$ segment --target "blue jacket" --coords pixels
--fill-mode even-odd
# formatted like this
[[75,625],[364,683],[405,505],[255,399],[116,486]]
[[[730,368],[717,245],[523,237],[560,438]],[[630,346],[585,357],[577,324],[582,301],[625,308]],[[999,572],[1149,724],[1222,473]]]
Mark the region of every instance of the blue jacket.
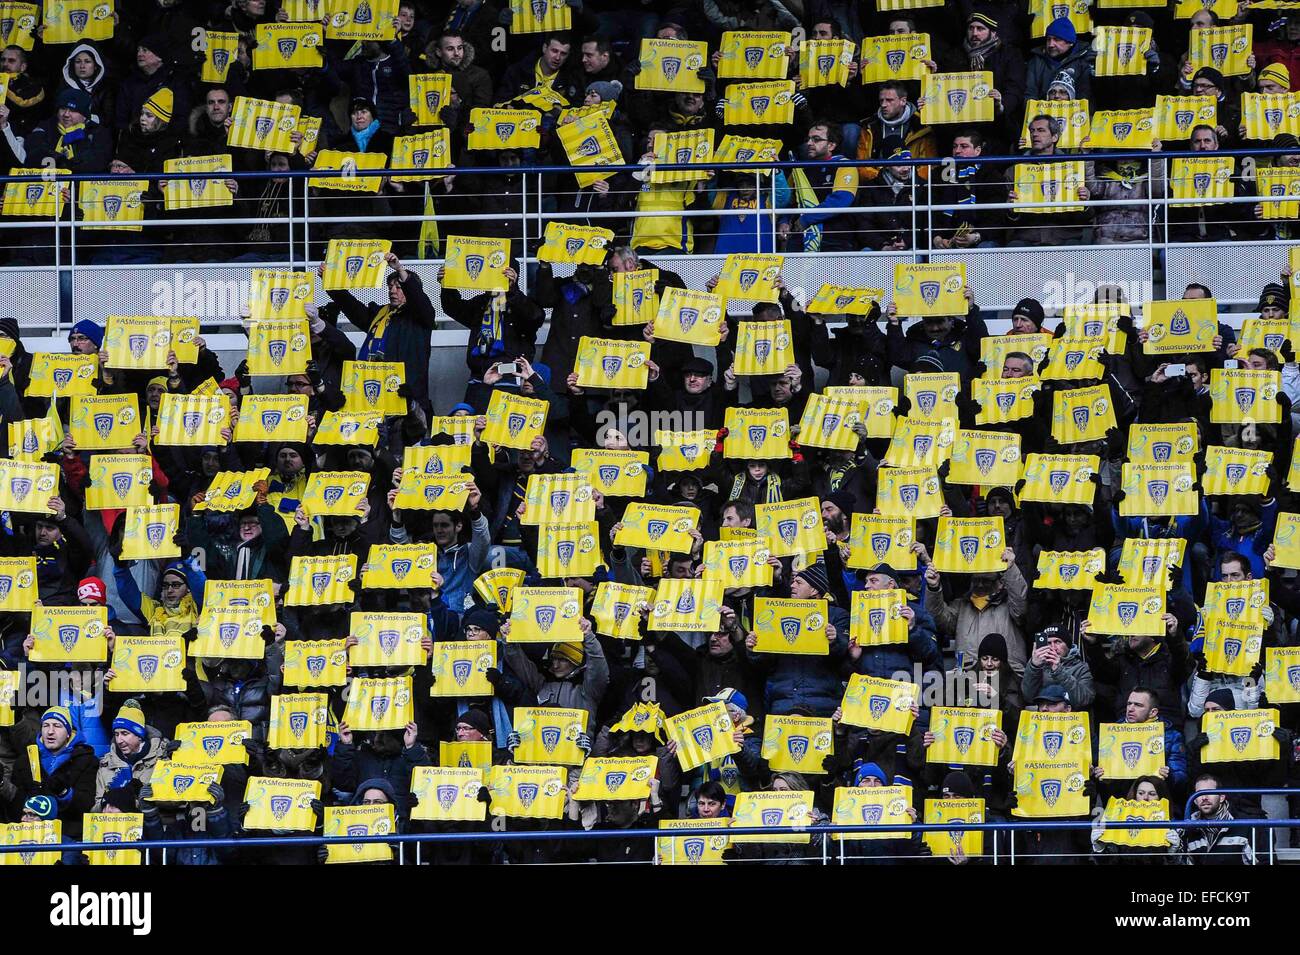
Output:
[[[1186,793],[1189,780],[1188,765],[1188,756],[1183,734],[1166,721],[1164,735],[1165,762],[1170,772],[1167,780],[1171,791],[1176,794]],[[1176,796],[1175,803],[1181,803],[1181,796]]]
[[[1260,528],[1252,534],[1242,536],[1237,534],[1231,520],[1214,517],[1210,518],[1212,550],[1216,555],[1225,551],[1237,551],[1250,560],[1252,573],[1255,578],[1263,578],[1266,572],[1262,555],[1272,542],[1278,510],[1278,501],[1274,498],[1267,501],[1262,507]],[[1217,562],[1214,566],[1214,579],[1218,577]]]
[[[1128,538],[1157,540],[1179,538],[1188,541],[1188,546],[1201,539],[1211,520],[1206,500],[1202,496],[1198,514],[1179,516],[1171,519],[1140,517],[1120,517],[1116,506],[1112,508],[1112,520],[1115,532],[1117,549],[1113,554],[1113,563],[1118,561],[1119,546]],[[1191,560],[1185,556],[1183,564],[1183,587],[1190,592],[1192,588]],[[1262,576],[1262,568],[1257,575]]]
[[843,610],[833,606],[829,612],[829,624],[836,628],[836,638],[830,643],[828,655],[824,657],[782,654],[754,654],[746,650],[758,669],[767,675],[765,694],[765,713],[781,715],[789,714],[797,709],[806,709],[815,716],[829,717],[840,704],[843,694],[843,680],[839,674],[848,649],[849,615]]
[[[163,840],[183,842],[189,839],[228,838],[232,835],[229,814],[223,804],[206,811],[204,830],[196,831],[190,826],[190,807],[181,813],[156,811],[143,813],[143,840]],[[192,866],[225,864],[232,853],[232,849],[190,848],[181,846],[166,850],[166,864]],[[151,864],[161,864],[162,850],[151,850]]]
[[923,673],[933,670],[942,672],[943,666],[933,618],[919,601],[909,600],[907,605],[915,613],[915,623],[909,631],[909,643],[865,648],[857,661],[848,660],[845,675],[856,673],[883,679],[899,679],[898,674],[905,673],[910,681],[917,676],[914,669],[915,665],[920,664]]

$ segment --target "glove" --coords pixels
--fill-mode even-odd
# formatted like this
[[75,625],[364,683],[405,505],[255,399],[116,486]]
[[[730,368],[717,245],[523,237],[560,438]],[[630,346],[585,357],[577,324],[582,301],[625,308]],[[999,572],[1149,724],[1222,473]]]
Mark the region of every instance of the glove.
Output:
[[251,388],[252,384],[247,359],[243,359],[235,370],[235,376],[239,381],[241,389]]
[[319,818],[323,816],[324,805],[322,801],[318,799],[312,799],[310,805],[310,807],[315,815]]
[[577,737],[575,743],[577,747],[586,755],[590,754],[592,747],[592,741],[590,736],[586,733],[580,733]]
[[314,390],[318,393],[324,389],[324,380],[318,363],[313,359],[307,362],[305,368],[305,373]]
[[1187,745],[1189,749],[1198,750],[1204,748],[1209,742],[1208,734],[1200,733],[1187,740]]
[[222,807],[224,803],[225,797],[224,787],[217,783],[213,783],[209,785],[209,792],[213,798],[214,802],[214,809]]
[[506,748],[512,752],[522,744],[522,740],[518,732],[513,731],[508,734],[506,741]]
[[182,742],[177,740],[168,740],[164,742],[164,747],[165,754],[170,756],[182,748]]
[[329,852],[329,847],[325,845],[321,845],[317,847],[317,859],[320,864],[325,864],[327,860]]
[[502,678],[503,675],[501,670],[495,667],[490,667],[485,671],[484,676],[489,683],[495,687]]
[[188,644],[194,641],[197,637],[197,627],[191,628],[185,632],[182,636],[183,641]]
[[491,800],[491,794],[490,789],[486,786],[480,786],[476,796],[477,801],[485,803],[489,803]]
[[406,383],[403,383],[397,387],[396,394],[402,398],[409,398],[411,395],[409,387]]

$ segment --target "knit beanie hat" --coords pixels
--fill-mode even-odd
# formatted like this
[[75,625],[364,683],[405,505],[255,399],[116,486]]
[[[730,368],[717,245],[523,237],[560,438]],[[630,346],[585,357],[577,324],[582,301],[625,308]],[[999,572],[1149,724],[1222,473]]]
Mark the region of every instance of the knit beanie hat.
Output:
[[76,731],[72,719],[70,711],[67,707],[61,706],[54,706],[45,710],[41,717],[41,722],[43,723],[48,720],[55,720],[62,724],[68,732],[70,736],[75,736]]
[[487,713],[480,709],[470,708],[456,718],[456,723],[470,726],[485,737],[490,736],[492,731],[492,722]]
[[1067,17],[1058,17],[1046,28],[1045,36],[1053,37],[1072,44],[1077,42],[1077,31],[1071,20]]
[[145,716],[139,702],[134,699],[128,699],[122,706],[112,723],[112,730],[123,729],[143,739],[147,738],[147,732],[145,726]]
[[144,103],[143,110],[149,112],[164,124],[170,123],[172,118],[174,106],[174,95],[169,88],[163,87],[156,92]]

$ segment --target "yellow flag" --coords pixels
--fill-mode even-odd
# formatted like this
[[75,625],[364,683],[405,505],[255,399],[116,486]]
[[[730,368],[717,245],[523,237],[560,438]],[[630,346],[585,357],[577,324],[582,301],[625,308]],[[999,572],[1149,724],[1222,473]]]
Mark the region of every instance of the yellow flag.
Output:
[[1089,808],[1089,797],[1085,791],[1086,773],[1070,760],[1056,759],[1015,759],[1015,791],[1017,804],[1011,811],[1014,816],[1026,818],[1053,818],[1087,815]]
[[648,504],[635,499],[623,513],[623,526],[613,541],[617,547],[640,547],[650,550],[670,551],[674,554],[689,554],[693,541],[689,532],[699,527],[699,510],[692,507],[679,507],[669,504]]
[[82,220],[81,229],[143,232],[143,226],[139,224],[144,218],[143,194],[149,189],[149,180],[124,180],[120,181],[94,181],[82,183],[77,198]]
[[1152,424],[1135,423],[1130,426],[1127,459],[1134,463],[1169,463],[1190,462],[1199,449],[1198,430],[1195,424],[1194,423]]
[[24,2],[0,2],[0,44],[16,46],[26,51],[34,49],[35,39],[34,33],[40,23],[41,11],[37,4]]
[[[41,181],[6,182],[0,214],[7,216],[39,217],[52,219],[62,215],[63,205],[61,187],[55,179],[47,178],[51,172],[42,168],[10,168],[9,175],[13,177],[42,177]],[[70,175],[70,170],[57,169],[52,172],[58,175]]]
[[718,629],[724,589],[722,582],[702,579],[677,579],[661,578],[658,583],[648,625],[649,630],[712,633]]
[[680,165],[712,162],[715,131],[711,126],[668,133],[655,133],[653,142],[654,164],[650,179],[651,184],[662,184],[701,181],[709,178],[709,171],[675,170],[663,170],[657,167],[665,165]]
[[956,316],[967,314],[968,304],[963,294],[966,286],[966,271],[964,262],[929,264],[898,263],[894,267],[893,299],[899,314],[908,317],[923,317],[931,315]]
[[765,540],[760,538],[745,540],[721,541],[707,541],[703,547],[704,580],[722,582],[728,589],[771,586],[774,569],[767,563],[769,550]]
[[538,260],[552,263],[602,265],[615,234],[611,231],[603,228],[571,225],[550,221],[546,227],[544,244],[538,251]]
[[298,23],[277,22],[256,25],[256,44],[252,52],[252,66],[253,70],[266,69],[309,69],[323,67],[323,62],[321,54],[322,36],[321,26],[317,23]]
[[582,764],[577,791],[572,798],[579,800],[641,800],[649,798],[651,790],[651,782],[658,768],[658,757],[652,754],[645,756],[623,757],[591,757]]
[[597,633],[619,639],[641,640],[639,609],[650,605],[654,597],[654,590],[650,588],[606,581],[602,581],[597,587],[591,610]]
[[[807,791],[760,791],[738,793],[733,807],[731,825],[737,828],[782,828],[794,826],[806,826],[811,824],[812,793]],[[781,834],[777,835],[735,835],[731,837],[733,843],[787,843],[806,844],[812,838],[806,834]]]
[[1023,476],[1025,484],[1020,493],[1020,500],[1046,503],[1067,504],[1072,503],[1092,505],[1096,487],[1091,478],[1098,470],[1101,461],[1097,455],[1082,455],[1028,454],[1026,458]]
[[1156,121],[1153,107],[1126,110],[1111,110],[1099,111],[1092,116],[1091,129],[1088,145],[1090,149],[1141,150],[1150,149],[1154,140]]
[[904,417],[896,419],[895,428],[883,462],[896,467],[924,466],[937,469],[950,457],[955,434],[954,419],[928,420],[921,418]]
[[277,152],[292,153],[296,146],[289,137],[296,129],[301,112],[300,106],[242,96],[236,96],[232,111],[232,124],[227,131],[227,146]]
[[919,519],[938,516],[940,508],[945,506],[941,486],[934,467],[930,466],[913,467],[892,467],[879,469],[876,508],[881,514]]
[[1120,573],[1126,582],[1132,584],[1167,586],[1169,581],[1168,573],[1174,566],[1182,566],[1186,540],[1181,538],[1172,538],[1153,540],[1127,538],[1123,543],[1119,566]]
[[249,830],[268,829],[311,832],[317,821],[311,802],[320,800],[321,782],[310,780],[249,776],[245,792],[245,801],[249,807],[242,826]]
[[416,820],[439,821],[484,821],[488,805],[477,797],[484,784],[485,772],[481,769],[471,767],[419,766],[413,769],[411,790],[418,803],[411,811],[411,819]]
[[821,776],[827,772],[823,765],[824,758],[833,755],[833,726],[830,718],[825,718],[770,714],[765,718],[761,754],[773,771],[789,771]]
[[[254,486],[257,482],[267,480],[271,474],[269,468],[262,468],[245,472],[222,471],[217,474],[209,486],[202,508],[218,512],[235,512],[243,510],[252,505],[256,494]],[[201,509],[196,505],[195,510]]]
[[223,765],[235,764],[244,765],[248,764],[248,754],[244,744],[252,735],[251,722],[244,720],[180,723],[172,737],[181,744],[175,755],[178,761],[196,764]]
[[[883,416],[873,415],[870,401],[830,397],[819,392],[809,394],[799,426],[799,442],[801,446],[851,451],[856,450],[860,442],[859,434],[852,429],[857,423],[868,422],[867,437],[887,437],[892,435],[894,397],[888,398],[889,411]],[[881,418],[887,418],[890,424],[890,434],[872,434],[871,424],[874,417],[879,432]],[[897,389],[890,389],[895,395]]]
[[[1271,201],[1267,200],[1262,203],[1264,220],[1291,220],[1300,217],[1300,169],[1271,166],[1257,169],[1257,193],[1261,196],[1279,197]],[[1286,197],[1286,201],[1279,201],[1282,197]]]
[[488,786],[491,791],[491,815],[515,818],[548,819],[561,819],[566,803],[565,772],[560,766],[529,766],[508,765],[491,767],[488,777]]
[[810,314],[845,315],[867,315],[885,299],[885,293],[883,289],[823,284],[805,310]]
[[1236,161],[1231,157],[1208,157],[1174,158],[1170,175],[1170,183],[1173,198],[1177,200],[1195,200],[1181,203],[1184,208],[1211,205],[1220,200],[1231,198],[1234,192],[1232,178]]
[[94,510],[148,506],[151,502],[149,487],[153,476],[148,457],[137,454],[96,454],[91,456],[89,469],[90,485],[86,490],[86,508]]
[[433,586],[432,577],[437,565],[437,548],[435,542],[405,544],[371,544],[366,562],[362,569],[362,587],[366,589],[427,589]]
[[679,432],[655,431],[655,446],[659,448],[657,464],[660,471],[691,471],[703,469],[709,465],[710,456],[715,446],[717,431],[701,431]]
[[794,599],[759,597],[755,596],[753,611],[753,631],[758,638],[753,652],[764,653],[801,654],[826,656],[829,651],[829,638],[826,631],[828,604],[827,599]]
[[[327,746],[328,696],[323,692],[273,695],[269,728],[268,745],[275,748],[310,749]],[[326,671],[335,664],[331,660],[322,672]],[[330,656],[336,656],[339,651],[334,651]]]
[[1030,146],[1029,125],[1035,117],[1045,115],[1057,121],[1060,132],[1057,147],[1061,149],[1075,149],[1081,147],[1085,138],[1091,134],[1091,121],[1089,111],[1089,101],[1085,99],[1076,99],[1061,101],[1032,99],[1027,102],[1019,146],[1026,149]]
[[[165,210],[170,211],[183,209],[233,206],[233,197],[225,181],[226,177],[208,178],[170,179],[163,183]],[[164,161],[164,173],[230,173],[233,167],[231,154],[223,154],[172,159]]]
[[312,168],[318,171],[340,171],[342,176],[313,176],[308,179],[309,187],[355,193],[378,193],[382,182],[382,176],[360,176],[359,171],[383,170],[387,164],[387,155],[379,153],[356,152],[327,149],[318,152]]
[[0,612],[29,612],[33,609],[37,595],[36,580],[36,560],[33,556],[0,558]]
[[607,497],[614,496],[641,497],[645,495],[649,457],[648,452],[596,449],[573,449],[570,463],[576,472],[585,475],[588,483]]
[[509,6],[511,17],[510,34],[564,33],[572,29],[572,11],[566,0],[510,0]]
[[[766,125],[771,124],[787,125],[793,122],[795,106],[795,80],[774,80],[760,83],[734,83],[729,86],[724,101],[723,123],[728,126]],[[694,161],[704,161],[697,157]]]
[[1253,72],[1247,61],[1252,56],[1253,36],[1253,24],[1246,23],[1192,30],[1189,36],[1188,62],[1193,71],[1206,67],[1215,69],[1226,77],[1247,76]]
[[[865,84],[904,80],[923,80],[929,73],[924,61],[932,59],[929,33],[902,33],[882,36],[868,36],[863,39],[861,49],[861,81]],[[820,58],[817,63],[818,73],[828,72],[836,63],[829,64],[828,70],[822,71]],[[828,45],[848,41],[817,41]],[[823,57],[827,54],[819,50],[819,55]],[[847,64],[844,73],[847,81]]]
[[489,423],[481,436],[486,443],[510,448],[529,449],[534,439],[541,436],[546,423],[548,402],[496,390],[492,395],[486,414]]
[[1081,772],[1086,772],[1091,764],[1090,718],[1086,712],[1071,712],[1057,713],[1027,710],[1021,713],[1012,759],[1017,766],[1032,760],[1062,760]]
[[1247,93],[1242,94],[1242,121],[1246,128],[1245,139],[1271,142],[1276,135],[1286,133],[1295,135],[1300,128],[1300,96],[1293,92],[1278,94]]
[[934,551],[934,565],[940,572],[955,573],[1000,573],[1008,569],[1002,555],[1007,546],[1002,517],[964,518],[940,517]]
[[283,685],[287,687],[325,687],[346,685],[347,653],[345,647],[345,638],[310,641],[304,640],[285,640],[284,645],[284,660]]
[[923,125],[986,123],[994,121],[994,103],[989,95],[994,86],[992,73],[985,71],[942,73],[925,74],[922,78],[923,97],[926,105],[921,110]]
[[349,684],[347,705],[342,720],[355,731],[403,730],[413,719],[413,709],[410,676],[386,678],[353,678]]
[[1166,631],[1162,617],[1165,611],[1165,589],[1160,587],[1119,584],[1098,584],[1094,590],[1088,617],[1090,632],[1097,634],[1162,637]]
[[581,766],[586,756],[577,745],[578,736],[588,731],[588,712],[582,709],[537,707],[516,707],[513,716],[515,729],[522,741],[513,753],[515,763]]
[[913,417],[934,421],[957,418],[956,400],[961,390],[960,376],[954,372],[904,374],[904,394],[913,405],[909,412]]
[[1226,447],[1210,446],[1205,449],[1205,470],[1202,479],[1202,490],[1205,495],[1267,495],[1269,486],[1268,470],[1273,457],[1272,452]]
[[[746,461],[780,459],[787,459],[794,454],[790,449],[790,429],[789,412],[784,408],[746,408],[729,407],[723,421],[727,429],[727,437],[723,441],[723,455],[725,459]],[[741,328],[750,323],[745,321]]]
[[520,587],[513,588],[508,642],[566,642],[577,643],[583,640],[579,624],[582,610],[581,592],[576,588],[560,587]]
[[407,399],[400,394],[399,390],[405,382],[405,366],[400,362],[362,361],[344,361],[341,389],[345,399],[344,410],[350,412],[378,412],[385,415],[401,416],[407,413]]
[[486,677],[487,670],[498,667],[496,640],[454,640],[434,642],[430,658],[431,670],[434,680],[429,696],[434,697],[482,697],[495,695],[495,687]]
[[669,39],[650,39],[642,38],[640,46],[640,69],[635,78],[635,88],[639,90],[702,93],[705,89],[704,81],[699,78],[699,72],[705,67],[708,57],[708,47],[707,42]]
[[825,549],[826,538],[819,501],[815,496],[788,501],[757,504],[755,511],[755,528],[771,541],[773,554],[779,557],[791,556],[795,554],[818,554]]
[[1142,776],[1155,776],[1165,764],[1164,747],[1164,722],[1158,719],[1142,723],[1099,723],[1098,748],[1098,764],[1103,770],[1106,781],[1136,779]]
[[390,240],[366,239],[331,239],[328,244],[324,265],[325,269],[321,287],[327,290],[358,289],[378,289],[385,287],[386,265],[385,257],[391,250]]
[[648,385],[650,345],[647,341],[595,338],[584,336],[580,339],[575,369],[578,375],[578,386],[587,388],[644,390]]
[[108,684],[111,692],[152,692],[183,691],[185,687],[184,669],[186,657],[185,646],[180,634],[172,636],[137,636],[117,634],[112,661],[114,677]]
[[910,683],[883,679],[854,673],[850,678],[843,697],[841,722],[847,725],[863,727],[881,732],[906,735],[910,732],[914,718],[911,709],[920,700],[920,687]]
[[186,395],[167,393],[162,396],[157,417],[158,434],[155,440],[160,445],[199,447],[212,445],[223,446],[228,442],[221,432],[229,427],[229,399],[223,394],[212,396]]
[[600,527],[594,520],[572,523],[559,523],[545,522],[538,528],[537,563],[538,571],[543,578],[554,579],[569,577],[585,577],[594,574],[603,563],[599,540]]
[[1215,299],[1150,301],[1143,304],[1143,311],[1148,338],[1143,347],[1144,354],[1162,355],[1214,351],[1213,338],[1218,335],[1218,308]]
[[861,647],[882,646],[909,643],[908,621],[902,616],[902,611],[907,605],[907,593],[900,589],[882,590],[858,590],[852,592],[851,621],[850,637]]
[[[713,161],[719,163],[731,163],[752,164],[776,161],[779,157],[781,146],[781,140],[758,137],[748,137],[725,134],[714,151]],[[729,171],[743,172],[747,171],[744,166],[732,167]]]
[[1122,487],[1125,497],[1120,503],[1120,516],[1125,517],[1137,516],[1164,517],[1195,515],[1200,509],[1199,495],[1193,487],[1195,479],[1193,466],[1189,461],[1160,464],[1124,464],[1122,471]]
[[[412,169],[438,170],[450,168],[451,151],[449,131],[443,126],[424,133],[395,137],[388,167],[393,170]],[[390,176],[391,181],[401,183],[426,181],[435,177],[431,175],[410,174]]]
[[[1084,162],[1079,161],[1052,163],[1018,163],[1014,166],[1016,201],[1016,212],[1022,214],[1049,214],[1054,215],[1084,211],[1086,207],[1078,203],[1078,192],[1085,182]],[[1051,206],[1031,205],[1050,202]]]
[[29,462],[0,459],[0,511],[12,511],[24,513],[49,514],[54,513],[48,506],[49,499],[57,493],[59,478],[59,465],[40,462]]
[[1104,383],[1086,388],[1056,391],[1053,395],[1052,437],[1061,444],[1074,444],[1103,439],[1109,430],[1117,427],[1109,384]]
[[792,40],[791,32],[773,31],[727,31],[722,34],[720,46],[721,56],[717,74],[719,79],[784,79],[788,68],[787,52]]
[[[574,116],[569,122],[562,121],[556,128],[556,133],[570,164],[575,167],[594,167],[623,164],[622,152],[605,112],[601,111],[589,114]],[[607,180],[616,174],[612,172],[580,172],[574,174],[579,188],[586,188],[598,181]]]
[[931,764],[966,765],[991,767],[998,765],[999,749],[993,740],[993,731],[1002,729],[1002,714],[1001,710],[973,707],[954,707],[939,706],[931,708],[930,729],[936,740],[926,751],[926,763]]
[[[337,838],[382,835],[387,835],[395,832],[394,811],[393,804],[373,805],[326,806],[323,834],[326,838]],[[393,848],[385,842],[327,845],[326,864],[389,862],[393,859]]]
[[174,558],[182,556],[180,547],[175,541],[179,524],[179,505],[171,503],[138,507],[127,507],[126,512],[121,557],[125,560],[141,560]]
[[1103,814],[1103,830],[1096,840],[1104,843],[1123,846],[1153,848],[1168,848],[1168,829],[1125,827],[1123,823],[1167,820],[1171,818],[1167,798],[1153,801],[1140,801],[1110,796]]
[[739,752],[741,747],[733,738],[733,725],[725,705],[719,702],[714,702],[668,717],[664,724],[668,738],[677,742],[677,756],[683,771],[688,772],[704,764]]
[[540,143],[540,132],[541,114],[531,109],[474,108],[471,112],[468,146],[472,150],[535,149]]
[[1196,125],[1206,125],[1212,128],[1217,125],[1217,100],[1212,96],[1180,96],[1157,94],[1155,112],[1157,127],[1156,136],[1164,142],[1176,142],[1188,140]]
[[130,447],[135,436],[141,432],[141,427],[137,396],[133,394],[126,395],[72,396],[70,410],[70,433],[79,451],[116,450]]
[[1300,647],[1267,647],[1265,652],[1264,689],[1268,702],[1274,704],[1284,704],[1300,702]]
[[[132,812],[103,812],[99,813],[88,813],[83,816],[83,841],[116,845],[140,841],[143,834],[143,814]],[[140,865],[141,855],[139,850],[114,848],[101,851],[87,851],[86,855],[90,865]]]
[[953,444],[948,483],[965,485],[996,485],[1013,486],[1021,477],[1020,434],[979,430],[972,430],[958,430]]
[[984,851],[984,834],[981,830],[960,829],[961,823],[980,824],[986,819],[985,802],[982,798],[956,798],[952,799],[924,799],[924,823],[928,825],[945,825],[951,827],[944,831],[929,831],[922,834],[922,839],[935,857],[953,857],[959,847],[962,854],[969,858],[982,855]]
[[854,57],[854,46],[851,40],[837,39],[824,39],[818,40],[804,39],[799,46],[799,68],[800,86],[801,90],[830,86],[846,87],[849,79],[849,67]]
[[1035,589],[1082,590],[1092,590],[1095,585],[1097,576],[1105,569],[1106,561],[1105,550],[1098,548],[1090,551],[1071,552],[1059,551],[1040,551],[1037,566],[1038,577],[1034,582]]
[[870,569],[884,562],[898,570],[915,570],[917,557],[910,549],[915,540],[915,520],[911,517],[858,512],[853,514],[849,541],[851,550],[846,566],[856,569]]
[[114,8],[114,0],[44,0],[41,38],[44,43],[55,45],[109,40],[113,35],[117,17]]
[[99,606],[81,607],[36,606],[32,612],[30,633],[35,642],[28,656],[33,663],[105,662],[108,658],[107,641],[104,632],[108,624],[107,609]]
[[980,340],[980,360],[986,365],[986,370],[982,378],[989,381],[995,381],[1000,379],[1006,358],[1013,353],[1028,355],[1034,367],[1046,359],[1054,339],[1050,335],[1043,333],[1034,334],[1011,334],[999,336],[986,336]]
[[233,438],[234,442],[277,442],[282,441],[305,442],[307,438],[307,398],[303,395],[254,395],[245,396],[240,407],[240,416],[235,428]]
[[357,558],[355,554],[315,556],[292,556],[291,562],[289,586],[284,598],[285,606],[305,606],[352,603],[354,598],[348,583],[356,578]]
[[1092,49],[1097,53],[1095,70],[1097,76],[1136,76],[1145,75],[1147,71],[1146,55],[1151,47],[1152,30],[1144,27],[1128,26],[1096,26],[1094,30]]
[[614,273],[613,278],[613,293],[612,298],[616,311],[612,325],[628,325],[645,324],[654,320],[659,306],[655,285],[659,273],[657,269],[644,269],[632,272]]
[[[251,351],[254,344],[252,337],[260,320],[295,320],[303,322],[305,333],[306,317],[305,306],[312,298],[314,290],[314,277],[308,272],[279,271],[266,269],[253,269],[250,282],[249,313],[254,324],[250,334],[250,364],[252,356]],[[263,372],[267,374],[288,374],[293,373],[277,366],[275,371]],[[308,343],[304,343],[302,348],[294,348],[294,352],[304,350]]]
[[[60,448],[65,437],[64,427],[58,415],[56,402],[51,401],[45,417],[23,419],[22,421],[9,422],[8,429],[10,456],[20,461],[37,462],[43,459],[45,455]],[[87,489],[88,497],[94,491]]]
[[1272,733],[1279,724],[1279,712],[1274,707],[1261,709],[1207,712],[1202,719],[1202,730],[1209,738],[1209,743],[1202,751],[1202,763],[1238,762],[1256,760],[1278,760],[1280,751],[1279,744]]
[[1032,36],[1036,39],[1044,36],[1047,28],[1058,17],[1068,18],[1079,35],[1093,31],[1093,24],[1090,12],[1090,0],[1029,0],[1029,12],[1032,18]]
[[976,417],[976,424],[981,425],[1006,424],[1029,417],[1033,414],[1033,393],[1039,389],[1039,379],[1035,376],[1020,378],[972,379],[971,384],[971,398],[980,404],[981,409]]
[[311,518],[327,516],[337,516],[358,517],[360,502],[366,499],[369,486],[370,476],[367,472],[319,471],[310,475],[301,499],[301,506]]

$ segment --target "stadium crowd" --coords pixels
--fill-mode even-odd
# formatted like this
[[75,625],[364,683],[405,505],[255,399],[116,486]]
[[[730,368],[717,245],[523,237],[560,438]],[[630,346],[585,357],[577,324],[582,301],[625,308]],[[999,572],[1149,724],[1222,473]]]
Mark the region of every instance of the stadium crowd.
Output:
[[[21,319],[0,318],[0,413],[10,445],[0,495],[0,689],[0,844],[124,840],[105,816],[139,818],[125,832],[176,842],[168,864],[390,862],[397,851],[346,845],[357,834],[650,828],[699,822],[807,826],[793,841],[605,840],[424,844],[422,862],[670,861],[987,863],[1013,836],[962,837],[960,821],[1092,819],[1093,828],[1020,830],[1014,851],[1029,862],[1254,863],[1255,831],[1215,823],[1293,814],[1288,796],[1215,795],[1220,788],[1288,788],[1297,774],[1300,686],[1294,441],[1300,385],[1290,329],[1293,271],[1259,277],[1259,304],[1235,326],[1221,322],[1211,275],[1151,307],[1109,288],[1061,315],[1026,297],[995,336],[964,273],[929,282],[797,299],[778,274],[720,275],[695,291],[650,256],[1149,242],[1158,224],[1144,203],[1178,176],[1073,144],[1086,166],[1076,196],[1135,202],[1061,213],[979,209],[1018,201],[1024,180],[980,155],[1054,156],[1069,124],[1029,103],[1086,100],[1095,111],[1152,108],[1158,95],[1209,97],[1216,119],[1187,123],[1184,141],[1149,136],[1149,149],[1300,148],[1293,134],[1249,140],[1242,98],[1290,93],[1300,20],[1259,2],[1059,12],[1053,4],[962,2],[880,13],[872,3],[784,0],[569,4],[568,29],[518,33],[546,4],[397,3],[394,40],[322,40],[320,67],[254,69],[257,32],[313,2],[152,0],[117,10],[105,41],[6,46],[0,132],[10,167],[149,177],[171,160],[231,153],[231,172],[310,169],[324,150],[385,154],[425,126],[409,92],[414,74],[449,73],[451,96],[436,112],[457,167],[571,165],[562,127],[603,115],[623,160],[648,167],[579,186],[573,174],[546,176],[547,213],[573,226],[610,229],[593,262],[545,257],[520,281],[519,174],[378,182],[369,194],[311,186],[333,216],[309,252],[325,280],[329,242],[386,239],[385,302],[367,303],[340,286],[301,311],[302,345],[259,339],[254,305],[247,358],[228,371],[202,338],[137,344],[107,316],[76,316],[65,375],[21,344]],[[156,182],[142,189],[146,217],[177,220],[88,242],[92,262],[284,260],[288,180],[227,181],[237,225],[187,225]],[[845,63],[846,85],[808,87],[796,43],[924,33],[926,73],[990,71],[993,120],[926,125],[921,81],[859,82],[865,59]],[[723,123],[737,103],[722,53],[728,31],[785,31],[780,78],[797,77],[786,124]],[[770,156],[808,160],[795,170],[654,182],[662,135],[702,130],[779,139]],[[319,152],[227,148],[237,96],[282,102],[320,120]],[[1295,215],[1211,201],[1168,209],[1169,236],[1184,242],[1290,237]],[[701,93],[643,89],[645,39],[707,42]],[[469,329],[463,401],[434,408],[429,387],[431,332],[442,317]],[[451,235],[509,242],[508,258],[438,269],[436,296],[406,264]],[[1089,32],[1110,25],[1152,30],[1142,75],[1100,75]],[[474,109],[535,108],[537,145],[471,149]],[[1195,32],[1251,24],[1254,43],[1238,76],[1194,63]],[[947,820],[952,833],[831,840],[826,824]],[[933,196],[950,211],[917,217],[915,183],[941,169],[844,161],[954,157]],[[238,34],[225,82],[204,82],[205,31]],[[7,230],[5,265],[48,261],[45,232]],[[686,209],[757,210],[772,202],[809,209],[798,217],[682,217]],[[276,847],[186,848],[188,839],[283,834]],[[1242,162],[1222,195],[1269,196]],[[84,863],[87,854],[30,851],[2,861]],[[1181,819],[1190,806],[1189,829],[1126,830],[1123,821]],[[294,847],[293,834],[337,834],[346,848]],[[430,211],[484,217],[428,228]],[[170,504],[173,524],[141,512]]]

